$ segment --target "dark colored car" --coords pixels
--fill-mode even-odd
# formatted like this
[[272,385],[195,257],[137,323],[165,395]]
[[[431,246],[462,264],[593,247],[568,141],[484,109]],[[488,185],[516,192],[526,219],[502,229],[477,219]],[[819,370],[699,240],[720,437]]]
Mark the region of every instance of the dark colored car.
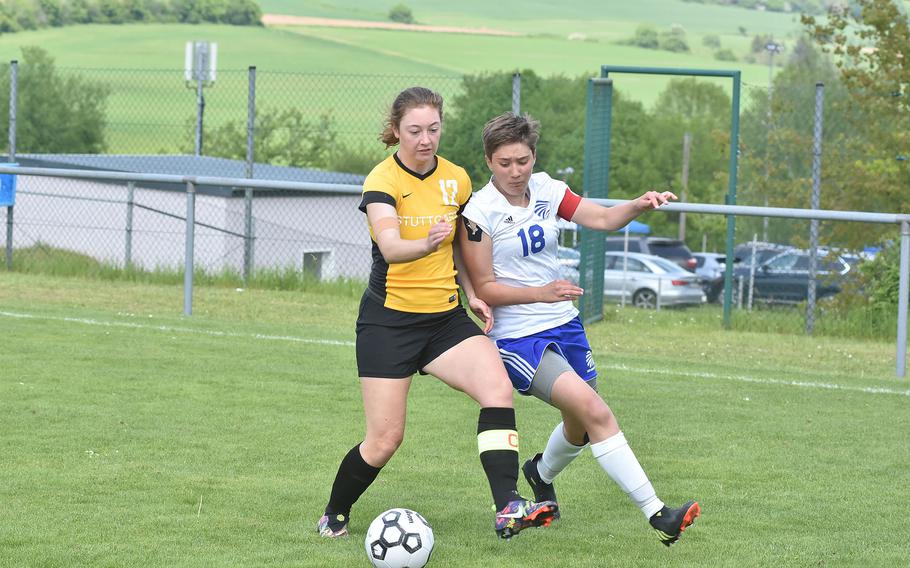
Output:
[[[797,303],[807,300],[809,285],[809,252],[804,250],[790,249],[779,253],[755,268],[753,301],[769,303]],[[818,254],[816,276],[816,298],[820,299],[837,294],[841,288],[841,283],[851,266],[837,254]],[[750,268],[744,261],[734,266],[733,298],[736,303],[740,287],[738,280],[742,279],[742,292],[744,301],[748,298],[749,290]],[[713,285],[709,297],[721,298],[724,283],[722,278]]]
[[758,241],[754,243],[748,242],[734,246],[734,262],[748,268],[752,261],[753,251],[755,256],[755,265],[760,266],[769,260],[782,252],[794,249],[792,246],[777,243]]
[[[695,257],[683,241],[676,239],[660,237],[634,236],[629,235],[628,252],[643,253],[662,257],[672,261],[690,272],[694,272],[697,264]],[[605,240],[606,244],[606,252],[623,252],[625,236],[607,236]]]

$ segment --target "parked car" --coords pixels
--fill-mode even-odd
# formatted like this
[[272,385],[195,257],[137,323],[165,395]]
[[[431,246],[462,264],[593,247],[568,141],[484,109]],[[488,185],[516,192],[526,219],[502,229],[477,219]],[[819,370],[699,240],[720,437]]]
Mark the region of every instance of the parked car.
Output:
[[[779,253],[755,268],[753,300],[768,303],[797,303],[807,300],[809,284],[809,251],[792,248]],[[850,264],[839,255],[832,253],[825,255],[819,253],[816,272],[816,298],[820,299],[835,295],[840,291],[842,281],[851,269]],[[741,261],[734,269],[733,295],[736,302],[739,291],[738,279],[743,281],[742,292],[744,299],[748,297],[749,291],[750,266]],[[723,278],[713,286],[712,293],[719,297],[723,289]]]
[[754,250],[755,258],[755,265],[760,266],[772,258],[785,251],[792,250],[795,248],[789,245],[770,242],[758,241],[754,243],[750,241],[734,246],[734,252],[735,262],[747,268],[751,265],[753,252]]
[[611,301],[622,301],[623,297],[637,307],[652,308],[660,306],[697,305],[706,302],[706,295],[702,289],[699,277],[668,260],[657,256],[639,253],[606,252],[605,257],[604,284],[604,299]]
[[[682,240],[660,237],[652,237],[637,235],[630,235],[628,242],[628,251],[658,256],[672,261],[690,272],[694,272],[696,267],[696,259]],[[625,236],[612,236],[606,236],[606,251],[611,252],[615,251],[623,252]]]
[[695,272],[701,279],[702,287],[706,294],[708,302],[713,302],[717,300],[717,296],[713,292],[717,289],[716,284],[719,279],[721,288],[726,267],[726,255],[720,253],[708,252],[697,252],[693,254],[697,262]]
[[562,246],[558,246],[557,254],[558,262],[560,266],[560,276],[564,279],[569,281],[578,286],[580,279],[579,269],[580,259],[580,252],[576,249]]

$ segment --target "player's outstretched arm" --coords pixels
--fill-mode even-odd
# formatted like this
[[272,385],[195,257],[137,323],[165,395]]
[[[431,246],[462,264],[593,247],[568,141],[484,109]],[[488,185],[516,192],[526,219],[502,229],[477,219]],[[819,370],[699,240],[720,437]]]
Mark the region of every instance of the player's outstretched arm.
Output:
[[661,192],[649,191],[638,198],[612,207],[605,207],[583,197],[570,220],[587,228],[604,231],[612,231],[619,230],[643,212],[657,208],[671,200],[676,200],[678,196],[668,191]]

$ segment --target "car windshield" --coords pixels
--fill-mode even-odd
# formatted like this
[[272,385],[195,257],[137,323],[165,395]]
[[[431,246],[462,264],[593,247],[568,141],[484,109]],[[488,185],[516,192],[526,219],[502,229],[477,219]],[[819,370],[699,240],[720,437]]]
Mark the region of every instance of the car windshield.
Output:
[[679,273],[692,274],[673,262],[660,257],[653,257],[649,259],[652,263],[660,268],[663,272],[668,273]]
[[650,241],[649,244],[653,254],[657,254],[664,257],[685,258],[690,258],[692,254],[685,245],[685,244],[680,241]]

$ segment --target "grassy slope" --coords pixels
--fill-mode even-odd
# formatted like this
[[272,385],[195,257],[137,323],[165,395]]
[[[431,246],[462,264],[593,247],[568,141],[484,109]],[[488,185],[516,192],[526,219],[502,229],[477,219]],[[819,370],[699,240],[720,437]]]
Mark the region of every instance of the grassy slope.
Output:
[[[595,35],[633,29],[639,23],[649,23],[658,27],[667,27],[677,23],[691,33],[738,34],[738,26],[744,26],[749,33],[773,33],[779,36],[785,35],[798,26],[798,15],[769,12],[683,2],[679,0],[639,0],[635,2],[605,2],[601,0],[575,0],[564,2],[554,2],[547,0],[505,0],[493,3],[483,0],[465,0],[455,4],[446,0],[427,0],[410,4],[415,18],[419,23],[426,24],[478,27],[482,26],[528,33],[563,32],[577,31]],[[318,0],[259,0],[264,12],[307,16],[360,19],[386,21],[390,3],[386,0],[341,0],[329,3]]]
[[[430,378],[415,379],[410,397],[409,427],[403,447],[355,508],[351,540],[323,542],[311,531],[342,453],[361,438],[362,421],[352,346],[293,342],[290,337],[351,341],[358,298],[310,293],[198,288],[193,318],[179,318],[180,288],[0,273],[0,309],[6,348],[0,352],[0,449],[6,457],[0,463],[0,494],[9,522],[0,524],[0,557],[9,566],[366,566],[361,542],[369,519],[390,506],[407,506],[423,512],[435,527],[438,542],[433,565],[477,567],[514,563],[516,559],[559,558],[559,566],[884,566],[904,563],[902,490],[910,481],[910,465],[900,433],[910,427],[907,384],[892,377],[890,343],[729,332],[689,311],[621,311],[589,329],[601,375],[601,389],[662,498],[675,504],[694,496],[701,500],[705,514],[673,550],[660,547],[642,517],[585,453],[559,479],[564,519],[549,531],[532,531],[507,544],[495,540],[490,529],[489,495],[476,458],[476,405]],[[538,401],[516,399],[524,458],[541,448],[558,416]],[[858,389],[887,388],[886,395]]]
[[[600,64],[742,69],[744,82],[759,85],[767,82],[767,67],[716,61],[700,40],[702,32],[720,33],[724,45],[744,53],[750,40],[735,30],[745,20],[750,33],[773,32],[780,36],[797,27],[792,16],[659,0],[611,5],[608,9],[593,1],[574,2],[564,6],[546,2],[492,4],[473,0],[460,4],[455,14],[446,2],[421,3],[419,18],[425,23],[498,27],[535,35],[513,38],[322,28],[278,29],[168,25],[84,26],[0,35],[0,51],[9,59],[18,58],[21,45],[40,45],[56,57],[59,68],[73,69],[112,86],[108,110],[109,150],[116,152],[137,153],[175,150],[181,142],[191,148],[192,117],[195,113],[194,93],[186,89],[182,78],[183,53],[185,42],[202,38],[219,43],[219,78],[215,87],[207,90],[206,124],[213,127],[227,120],[244,121],[246,110],[246,68],[254,64],[259,70],[258,102],[262,107],[300,106],[310,117],[331,110],[343,135],[371,139],[378,114],[391,94],[416,80],[433,83],[431,76],[452,77],[430,85],[449,95],[460,74],[496,70],[533,69],[540,74],[597,75]],[[689,32],[690,54],[675,54],[620,45],[614,42],[629,36],[640,20],[664,27],[680,22]],[[385,2],[276,2],[263,2],[266,11],[328,16],[382,19]],[[617,88],[632,98],[651,104],[666,82],[665,78],[627,75],[615,77]],[[318,79],[269,76],[271,72],[326,73]],[[363,75],[409,76],[418,79],[356,80]],[[595,41],[568,41],[567,33],[583,32]]]

